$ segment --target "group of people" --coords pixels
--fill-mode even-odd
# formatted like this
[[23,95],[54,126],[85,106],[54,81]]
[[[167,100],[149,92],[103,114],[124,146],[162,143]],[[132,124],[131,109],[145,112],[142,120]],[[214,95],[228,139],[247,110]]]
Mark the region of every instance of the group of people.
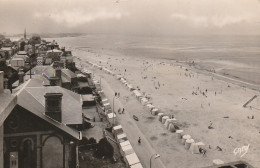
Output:
[[124,107],[121,112],[121,108],[118,109],[118,114],[124,114],[125,110]]

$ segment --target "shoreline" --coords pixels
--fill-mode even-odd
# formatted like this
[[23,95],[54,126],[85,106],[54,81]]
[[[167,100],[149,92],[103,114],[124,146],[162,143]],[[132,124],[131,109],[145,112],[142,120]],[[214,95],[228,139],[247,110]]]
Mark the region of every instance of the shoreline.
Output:
[[[214,105],[219,103],[215,103],[212,98],[214,98],[213,93],[211,93],[210,99],[208,98],[212,105],[209,109],[209,107],[205,107],[202,109],[196,105],[201,101],[203,103],[206,99],[202,97],[199,97],[195,99],[185,92],[185,93],[180,92],[184,89],[180,89],[179,93],[183,96],[188,97],[188,102],[195,101],[193,106],[189,107],[190,105],[180,100],[181,97],[176,97],[177,102],[178,106],[173,106],[167,102],[163,102],[163,97],[171,99],[174,95],[179,94],[176,92],[173,94],[165,95],[155,90],[151,90],[152,81],[157,81],[155,80],[161,81],[160,77],[163,75],[165,80],[168,74],[174,75],[176,79],[181,79],[184,83],[190,80],[195,80],[190,78],[184,77],[185,68],[177,68],[180,66],[173,63],[162,63],[166,61],[160,60],[145,60],[150,63],[144,66],[145,71],[140,73],[140,68],[138,64],[141,64],[142,61],[138,59],[137,60],[127,57],[123,56],[109,57],[111,56],[98,55],[94,56],[96,53],[89,53],[84,51],[82,54],[84,53],[89,55],[86,57],[80,57],[84,60],[81,61],[92,59],[97,64],[103,67],[108,68],[109,63],[114,65],[112,67],[116,69],[116,74],[124,73],[122,68],[127,68],[127,72],[124,77],[127,78],[127,81],[134,84],[134,86],[139,86],[143,92],[151,95],[152,99],[151,99],[155,106],[159,107],[161,111],[166,112],[169,114],[173,114],[177,116],[186,131],[191,134],[194,135],[196,140],[201,140],[207,144],[210,144],[210,146],[215,146],[220,145],[223,149],[223,146],[228,149],[223,154],[214,152],[213,153],[212,149],[208,149],[214,156],[210,156],[212,160],[214,157],[221,158],[226,161],[233,161],[235,158],[232,153],[232,148],[239,146],[241,139],[237,140],[237,142],[233,144],[231,148],[227,146],[228,144],[222,140],[225,136],[227,137],[233,133],[227,130],[226,129],[233,126],[233,124],[239,122],[243,121],[243,119],[239,117],[234,113],[239,109],[239,111],[244,110],[249,111],[243,114],[240,111],[239,114],[243,116],[251,113],[248,108],[243,110],[242,105],[237,106],[236,101],[230,102],[234,105],[227,105],[233,96],[237,100],[236,94],[230,97],[224,93],[227,90],[234,90],[235,94],[239,89],[240,93],[242,91],[250,95],[252,91],[246,91],[240,86],[231,84],[225,79],[220,79],[214,80],[214,83],[218,83],[222,86],[221,93],[219,89],[217,94],[221,96],[220,98],[217,98],[220,104],[225,104],[224,107],[231,106],[227,109],[235,108],[229,112],[231,114],[225,114],[223,110],[221,111],[220,105]],[[199,124],[198,120],[190,120],[189,115],[194,115],[191,110],[194,108],[201,111],[200,114],[194,114],[199,118],[203,120],[210,120],[214,122],[214,124],[219,125],[220,128],[222,125],[226,125],[226,126],[225,130],[228,132],[224,134],[226,136],[220,135],[224,133],[215,133],[209,136],[211,138],[206,138],[209,134],[208,130],[205,128],[207,123],[203,123]],[[153,141],[154,137],[157,137],[156,133],[148,133],[149,127],[148,125],[153,126],[157,125],[153,122],[149,124],[147,123],[139,123],[139,126],[144,134],[145,134],[154,148],[158,143]],[[212,83],[210,77],[212,76],[204,72],[193,72],[193,70],[189,68],[189,72],[196,74],[197,73],[199,77],[199,80],[197,78],[196,80],[201,81],[209,86],[207,83]],[[139,75],[143,76],[148,75],[151,82],[146,81],[141,79]],[[188,165],[194,163],[194,160],[187,160],[186,159],[187,163],[183,162],[182,165]],[[167,141],[172,141],[170,137],[170,139],[160,137],[159,139],[164,139],[168,145],[173,145]],[[232,120],[228,119],[220,119],[225,115],[231,115]],[[167,68],[173,68],[173,70],[174,74],[165,72]],[[236,132],[248,128],[243,128],[243,123],[239,126],[241,128],[234,132]],[[167,150],[172,156],[181,157],[175,154],[171,151]],[[164,163],[172,162],[168,159],[162,158]],[[213,111],[218,110],[213,113],[206,112],[212,108]],[[218,137],[219,141],[214,140],[214,135]],[[228,124],[224,124],[227,122],[223,120],[228,120],[232,123]],[[168,83],[175,80],[172,79],[167,79]],[[222,101],[222,88],[223,89],[224,99]],[[182,78],[180,75],[178,78],[178,72],[182,73]],[[115,85],[111,78],[110,84]],[[231,88],[227,88],[228,82],[231,86]],[[157,79],[150,78],[153,76],[157,76]],[[130,62],[137,62],[136,66]],[[244,142],[247,142],[247,139],[242,138]],[[173,149],[174,148],[180,148],[174,145]],[[210,163],[212,161],[207,160],[207,163]],[[206,106],[206,101],[202,106]],[[129,70],[131,66],[133,71]],[[176,91],[177,88],[171,88]],[[186,112],[181,114],[180,111]],[[199,133],[202,128],[203,132]],[[250,145],[254,148],[257,146]],[[113,67],[117,64],[117,68]],[[165,70],[161,70],[164,66]],[[167,83],[166,80],[162,83]],[[211,87],[216,88],[215,85]],[[138,112],[136,115],[140,115]],[[136,67],[135,71],[133,68]],[[139,81],[138,84],[135,82]],[[168,111],[172,108],[173,110]],[[143,116],[137,116],[140,117],[145,117]],[[216,128],[221,130],[224,129]],[[217,114],[220,112],[222,114]],[[194,157],[198,159],[195,155]],[[188,88],[184,86],[186,89]],[[106,61],[105,56],[107,59]],[[167,91],[168,89],[164,90]],[[194,128],[190,127],[193,126]],[[196,164],[200,165],[199,163]]]
[[[260,77],[258,82],[249,81],[249,80],[241,78],[241,77],[230,74],[225,74],[225,72],[212,72],[212,69],[214,69],[214,67],[213,65],[208,67],[203,66],[201,63],[198,62],[197,61],[195,66],[193,65],[190,66],[190,63],[187,63],[187,61],[182,61],[184,60],[179,61],[175,58],[160,58],[152,57],[152,59],[159,60],[163,61],[162,62],[166,61],[170,61],[169,64],[173,63],[174,64],[181,66],[185,66],[197,72],[209,75],[210,76],[214,76],[219,78],[219,79],[224,81],[227,80],[233,84],[235,84],[241,87],[246,87],[256,91],[260,92]],[[93,50],[91,47],[77,47],[74,49],[79,50],[92,54],[96,54],[100,55],[100,52],[98,51]],[[105,53],[103,54],[109,55],[112,57],[113,57],[112,53]],[[125,55],[125,56],[122,57],[130,57]],[[143,58],[147,58],[146,56]],[[135,59],[135,57],[132,58]],[[192,60],[188,61],[191,62],[191,61]],[[121,53],[116,53],[119,54]]]
[[[127,81],[135,87],[139,87],[145,95],[149,95],[153,104],[166,114],[176,116],[186,133],[190,134],[197,141],[201,141],[212,148],[207,147],[208,153],[207,158],[203,158],[199,155],[193,155],[182,150],[183,146],[179,142],[175,140],[175,135],[166,133],[164,128],[156,119],[152,119],[149,115],[137,110],[136,109],[136,100],[126,102],[128,95],[122,99],[124,106],[129,108],[131,113],[137,116],[144,122],[139,122],[138,126],[154,149],[162,155],[162,160],[166,167],[171,167],[172,163],[177,165],[174,167],[204,167],[212,164],[212,159],[220,159],[226,162],[240,160],[244,160],[257,167],[260,163],[258,158],[260,149],[259,145],[260,141],[259,134],[260,128],[258,122],[260,117],[258,104],[253,104],[254,108],[242,108],[243,104],[249,100],[254,95],[259,94],[259,91],[252,90],[249,86],[243,87],[246,83],[213,73],[191,67],[187,64],[181,64],[181,66],[189,68],[188,72],[173,60],[167,61],[167,59],[150,57],[140,57],[117,53],[114,56],[114,51],[107,53],[105,50],[96,48],[80,48],[76,46],[66,45],[73,51],[74,55],[81,58],[84,67],[84,60],[88,60],[112,71],[116,74],[120,74],[125,77]],[[241,158],[233,154],[233,150],[246,144],[250,144],[249,152]],[[121,84],[112,77],[106,81],[117,90]],[[203,91],[208,88],[207,98],[194,89],[198,87]],[[213,122],[213,130],[208,130],[208,123]],[[214,149],[219,146],[224,150],[220,152]],[[254,120],[248,118],[248,116],[254,116]],[[198,95],[192,95],[195,90]],[[213,95],[215,91],[218,95]]]

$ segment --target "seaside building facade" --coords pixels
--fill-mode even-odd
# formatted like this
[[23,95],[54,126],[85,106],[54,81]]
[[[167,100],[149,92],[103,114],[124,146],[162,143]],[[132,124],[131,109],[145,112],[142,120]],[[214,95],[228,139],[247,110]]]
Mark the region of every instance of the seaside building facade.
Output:
[[83,125],[80,95],[57,86],[43,87],[41,79],[32,79],[24,83],[13,91],[17,98],[17,102],[11,111],[10,114],[3,123],[4,135],[3,147],[4,163],[4,168],[14,168],[15,166],[25,168],[35,167],[44,168],[52,168],[61,167],[65,168],[74,167],[78,164],[77,155],[77,145],[82,136],[81,132],[75,129]]
[[12,110],[13,110],[17,103],[17,96],[13,95],[11,95],[9,91],[4,89],[4,72],[2,71],[0,71],[0,108],[0,168],[3,168],[4,166],[4,156],[5,152],[4,139],[4,124],[7,118],[10,114]]

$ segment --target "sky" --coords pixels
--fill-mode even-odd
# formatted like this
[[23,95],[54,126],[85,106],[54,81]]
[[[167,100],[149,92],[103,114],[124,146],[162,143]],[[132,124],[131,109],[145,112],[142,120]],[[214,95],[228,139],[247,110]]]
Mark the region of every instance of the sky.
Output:
[[249,34],[251,35],[260,34],[260,0],[0,0],[0,33],[23,33],[25,27],[28,33],[98,33],[116,34],[118,33],[129,34],[146,34],[150,35],[159,34],[169,35],[202,34]]

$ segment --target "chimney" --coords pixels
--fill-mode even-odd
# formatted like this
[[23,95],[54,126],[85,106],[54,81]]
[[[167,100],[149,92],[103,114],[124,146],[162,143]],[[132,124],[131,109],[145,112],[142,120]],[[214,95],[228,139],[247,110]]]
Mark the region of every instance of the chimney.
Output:
[[62,120],[62,109],[61,111],[62,105],[62,98],[63,94],[61,93],[47,93],[44,95],[45,99],[45,114],[55,120],[59,122],[63,121]]
[[61,74],[62,72],[60,67],[59,66],[58,62],[54,62],[53,65],[54,72],[53,77],[50,77],[49,79],[51,87],[52,86],[61,86],[62,80],[61,82],[62,78],[61,80]]
[[55,69],[59,68],[59,62],[58,61],[54,61],[52,67],[53,65],[54,70]]
[[24,83],[24,74],[23,69],[19,69],[18,75],[19,81],[19,85],[23,83]]
[[60,68],[56,68],[55,71],[55,77],[61,79],[61,69]]

